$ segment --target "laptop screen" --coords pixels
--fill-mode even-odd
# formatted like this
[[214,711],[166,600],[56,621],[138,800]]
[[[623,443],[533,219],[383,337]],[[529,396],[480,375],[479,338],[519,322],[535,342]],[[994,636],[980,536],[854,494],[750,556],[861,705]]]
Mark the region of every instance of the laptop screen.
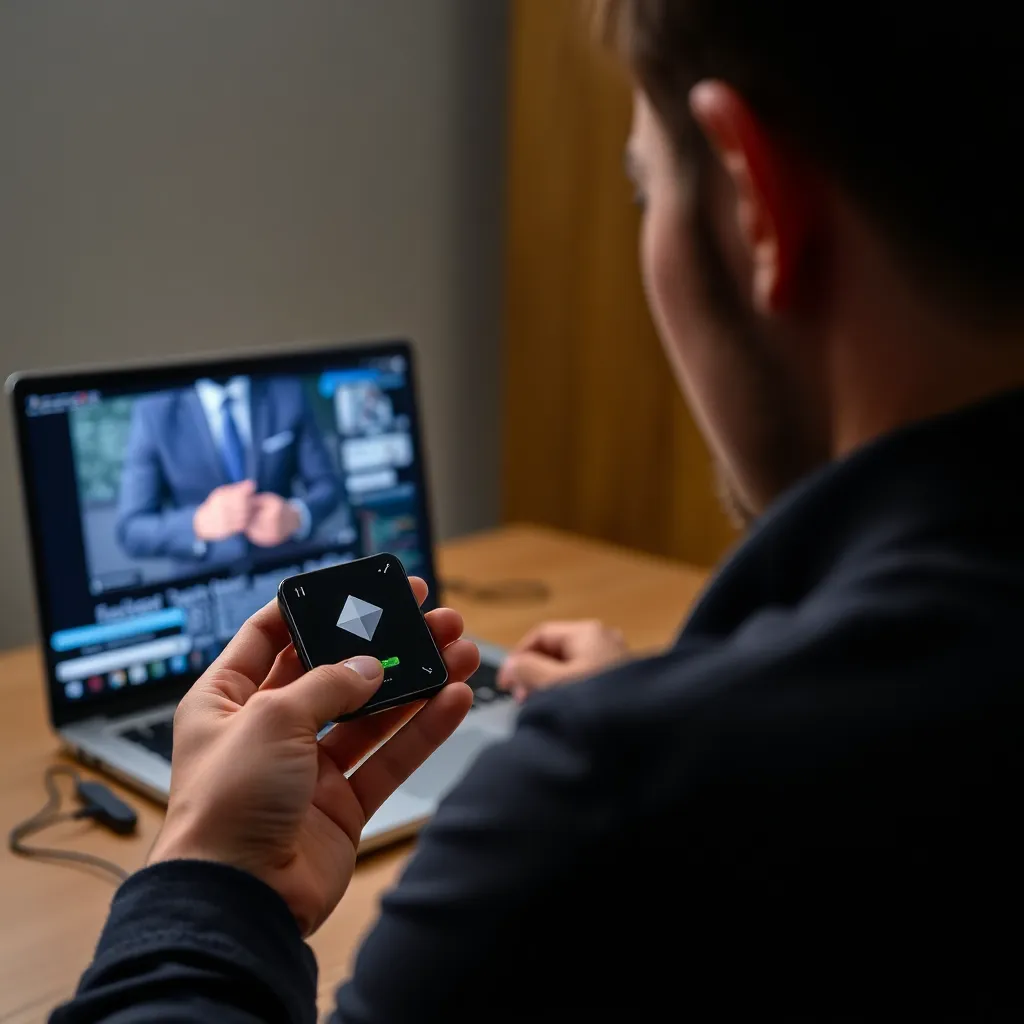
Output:
[[385,550],[400,556],[408,572],[424,576],[434,590],[431,536],[419,439],[410,349],[400,344],[149,369],[20,377],[12,384],[54,724],[59,725],[112,710],[120,711],[173,699],[207,667],[250,614],[274,597],[281,578]]

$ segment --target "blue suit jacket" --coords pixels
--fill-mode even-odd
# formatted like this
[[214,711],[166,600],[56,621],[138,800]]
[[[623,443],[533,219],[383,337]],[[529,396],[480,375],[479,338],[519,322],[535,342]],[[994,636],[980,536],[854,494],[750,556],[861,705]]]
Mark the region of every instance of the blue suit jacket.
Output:
[[[197,394],[191,387],[142,397],[135,402],[119,497],[117,536],[122,548],[133,557],[169,557],[203,564],[228,562],[249,557],[253,549],[243,534],[208,544],[202,555],[197,555],[192,521],[197,508],[215,488],[230,482]],[[311,513],[311,531],[338,506],[343,491],[298,379],[282,379],[251,382],[250,403],[252,430],[248,475],[256,481],[258,491],[302,498]],[[304,486],[304,492],[296,496],[292,486],[297,478]]]

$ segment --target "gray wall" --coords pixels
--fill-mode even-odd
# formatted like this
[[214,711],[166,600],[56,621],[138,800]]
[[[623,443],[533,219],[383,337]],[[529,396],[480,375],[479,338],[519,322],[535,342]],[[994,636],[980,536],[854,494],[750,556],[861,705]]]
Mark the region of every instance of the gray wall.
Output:
[[[410,335],[419,342],[424,411],[439,532],[444,537],[491,524],[497,517],[498,354],[505,113],[506,3],[502,0],[8,0],[0,1],[0,371],[278,344],[295,340]],[[28,601],[28,561],[7,415],[0,418],[0,558],[5,578],[0,647],[31,639],[34,620]]]

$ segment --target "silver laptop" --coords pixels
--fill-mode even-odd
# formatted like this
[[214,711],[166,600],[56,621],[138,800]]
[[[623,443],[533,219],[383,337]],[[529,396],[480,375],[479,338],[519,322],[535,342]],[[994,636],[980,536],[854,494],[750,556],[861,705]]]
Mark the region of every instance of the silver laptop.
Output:
[[[434,602],[437,592],[425,467],[418,420],[412,349],[406,342],[126,369],[16,375],[9,380],[29,524],[51,725],[77,757],[164,801],[169,790],[173,711],[177,702],[252,612],[273,598],[281,578],[385,550],[400,555],[408,572],[426,578]],[[482,644],[483,665],[473,679],[475,706],[457,732],[376,813],[363,831],[363,851],[417,831],[483,747],[510,733],[516,708],[493,684],[503,652]],[[289,536],[224,534],[203,507],[219,489],[247,481],[259,492],[280,495],[292,508]]]

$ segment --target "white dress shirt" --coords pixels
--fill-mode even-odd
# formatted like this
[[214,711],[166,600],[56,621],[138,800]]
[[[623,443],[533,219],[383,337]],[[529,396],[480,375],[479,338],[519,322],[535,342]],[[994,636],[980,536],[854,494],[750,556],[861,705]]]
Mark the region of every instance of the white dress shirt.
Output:
[[223,451],[224,421],[224,403],[226,398],[232,399],[229,408],[240,438],[246,450],[250,450],[252,445],[252,433],[250,399],[250,382],[248,377],[237,376],[232,378],[223,386],[209,379],[198,380],[195,386],[214,440],[218,452]]

